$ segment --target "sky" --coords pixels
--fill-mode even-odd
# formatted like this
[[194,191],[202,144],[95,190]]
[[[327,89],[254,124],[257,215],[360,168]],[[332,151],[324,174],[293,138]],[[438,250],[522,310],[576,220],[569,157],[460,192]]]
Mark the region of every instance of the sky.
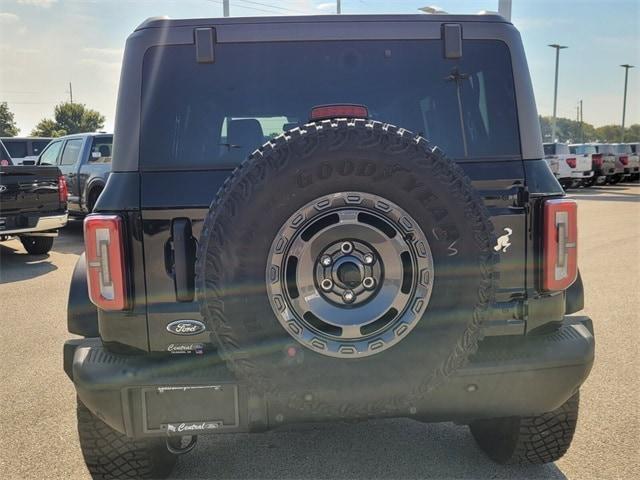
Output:
[[[22,135],[28,135],[40,119],[52,116],[54,105],[69,99],[69,82],[73,83],[73,100],[101,112],[106,118],[105,130],[112,131],[123,48],[127,36],[146,18],[159,15],[181,18],[222,16],[222,0],[0,0],[0,102],[7,101],[15,116]],[[521,32],[532,78],[539,114],[552,115],[555,52],[547,44],[558,43],[570,47],[561,51],[557,116],[575,118],[577,102],[583,99],[583,120],[597,126],[621,123],[623,98],[624,70],[619,65],[629,63],[639,67],[630,70],[627,105],[627,126],[640,121],[640,0],[513,0],[512,21]],[[342,13],[418,13],[419,6],[436,5],[450,13],[476,13],[481,10],[498,10],[498,0],[342,0]],[[335,13],[335,0],[230,0],[232,16],[290,15]]]

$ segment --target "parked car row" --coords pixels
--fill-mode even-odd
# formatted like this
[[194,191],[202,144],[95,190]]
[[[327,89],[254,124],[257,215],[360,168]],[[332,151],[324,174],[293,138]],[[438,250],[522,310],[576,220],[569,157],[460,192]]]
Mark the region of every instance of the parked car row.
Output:
[[640,177],[639,143],[620,143],[616,144],[600,143],[570,144],[562,143],[544,143],[545,159],[560,184],[565,188],[589,187],[593,185],[614,184],[624,181],[639,181]]
[[[69,216],[81,216],[92,211],[111,171],[111,156],[113,135],[100,133],[85,133],[52,139],[32,139],[14,138],[0,141],[0,242],[16,236],[20,239],[29,254],[44,254],[50,250],[58,230],[66,225]],[[23,155],[16,161],[11,152]],[[33,157],[33,152],[39,152],[38,156]]]

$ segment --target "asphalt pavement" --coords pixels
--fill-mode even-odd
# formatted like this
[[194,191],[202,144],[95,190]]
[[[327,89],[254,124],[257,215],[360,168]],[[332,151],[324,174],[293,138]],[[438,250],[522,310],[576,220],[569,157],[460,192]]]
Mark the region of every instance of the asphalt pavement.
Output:
[[[301,425],[263,433],[203,437],[194,451],[180,459],[173,478],[281,478],[310,479],[323,478],[384,479],[445,478],[549,478],[553,479],[640,478],[640,296],[640,186],[636,184],[582,189],[571,194],[579,203],[579,263],[585,287],[585,312],[593,318],[596,335],[596,361],[590,377],[582,388],[579,423],[573,445],[566,456],[554,464],[531,467],[505,467],[492,464],[476,446],[466,427],[446,423],[424,424],[410,420],[387,420],[348,424]],[[88,478],[77,441],[74,389],[62,370],[62,343],[71,336],[66,332],[66,307],[69,283],[77,257],[83,251],[81,222],[73,222],[60,234],[50,255],[28,256],[18,241],[0,243],[0,478]]]

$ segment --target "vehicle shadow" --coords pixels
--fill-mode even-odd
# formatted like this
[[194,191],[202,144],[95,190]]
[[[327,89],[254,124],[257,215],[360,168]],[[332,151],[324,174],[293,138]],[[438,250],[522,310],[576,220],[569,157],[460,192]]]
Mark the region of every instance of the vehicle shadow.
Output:
[[348,424],[344,423],[296,425],[260,434],[242,434],[201,436],[197,447],[192,453],[181,457],[172,477],[185,479],[200,478],[231,478],[238,479],[271,478],[312,479],[327,478],[380,479],[471,478],[475,479],[524,478],[567,479],[555,464],[532,466],[501,466],[490,461],[476,445],[467,427],[448,423],[426,424],[407,419],[394,419]]
[[65,227],[59,231],[59,235],[54,242],[53,250],[59,253],[68,254],[79,255],[84,251],[83,230],[83,222],[80,220],[70,220]]
[[24,251],[20,251],[12,246],[0,244],[0,284],[15,282],[31,279],[48,273],[57,270],[58,267],[50,262],[48,254],[40,255],[29,255]]

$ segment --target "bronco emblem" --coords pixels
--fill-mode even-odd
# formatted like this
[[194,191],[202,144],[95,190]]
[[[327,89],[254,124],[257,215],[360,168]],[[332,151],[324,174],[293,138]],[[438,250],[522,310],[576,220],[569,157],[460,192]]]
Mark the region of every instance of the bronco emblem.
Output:
[[501,236],[497,239],[497,243],[494,247],[494,249],[497,253],[499,251],[506,252],[508,248],[511,244],[510,239],[509,241],[510,236],[513,232],[511,228],[506,227],[504,230],[506,234]]

